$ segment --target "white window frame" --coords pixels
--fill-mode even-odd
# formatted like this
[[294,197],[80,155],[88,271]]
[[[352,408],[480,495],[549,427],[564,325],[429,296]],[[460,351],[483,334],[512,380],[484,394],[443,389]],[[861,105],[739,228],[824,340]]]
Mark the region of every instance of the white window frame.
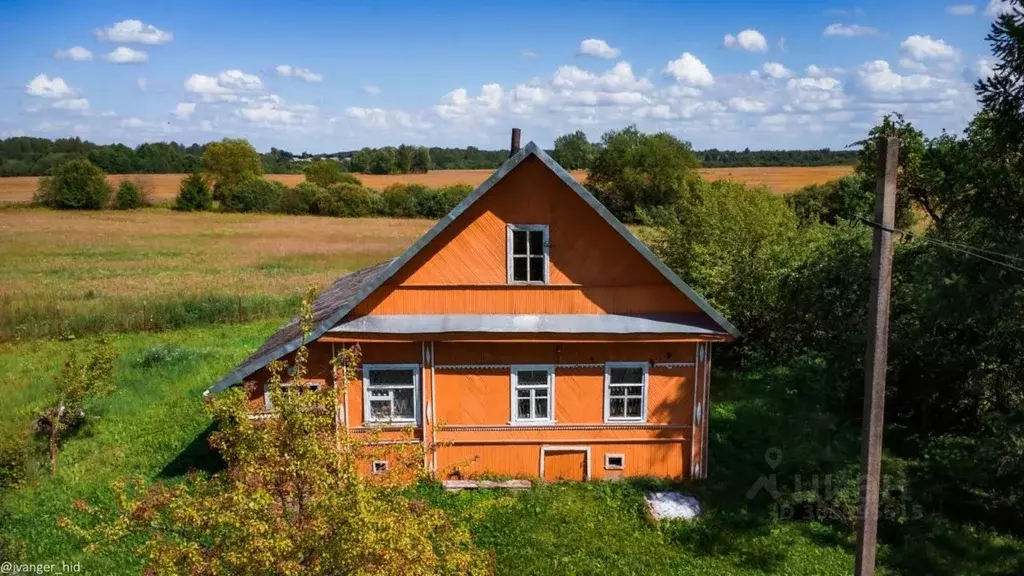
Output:
[[[420,373],[421,369],[419,364],[364,364],[362,368],[363,372],[363,421],[367,424],[396,424],[400,425],[411,424],[419,424],[420,420]],[[414,413],[413,418],[403,418],[382,420],[373,418],[370,406],[370,373],[376,370],[409,370],[412,374],[413,403]]]
[[389,468],[389,462],[386,460],[374,460],[371,465],[371,471],[373,475],[382,475],[388,472]]
[[[549,229],[548,225],[540,224],[507,224],[507,283],[519,285],[549,285]],[[541,231],[543,234],[543,280],[525,281],[517,281],[513,279],[514,270],[513,261],[513,233],[516,231]],[[527,270],[529,276],[529,262],[527,262]]]
[[[604,423],[611,423],[632,422],[647,423],[648,405],[648,383],[649,363],[645,362],[606,362],[605,367],[604,406]],[[611,385],[610,378],[612,368],[642,368],[642,378],[641,417],[631,417],[627,416],[617,417],[610,416],[610,404],[611,400],[610,389]]]
[[[301,388],[321,390],[325,386],[326,382],[322,379],[306,379],[302,384],[294,381],[284,382],[280,384],[280,388]],[[271,394],[271,384],[268,382],[264,384],[264,408],[268,410],[272,409]]]
[[[544,365],[511,365],[510,370],[510,424],[534,425],[539,424],[555,424],[555,366],[551,364]],[[546,370],[548,375],[547,383],[548,397],[548,416],[544,418],[519,418],[518,413],[518,372],[523,371],[532,371],[534,370]],[[526,388],[540,389],[534,385]],[[531,412],[534,404],[531,401]]]
[[[605,456],[604,466],[605,470],[624,470],[625,466],[625,455],[621,453],[606,453]],[[621,464],[617,465],[613,465],[609,462],[611,458],[621,458]]]

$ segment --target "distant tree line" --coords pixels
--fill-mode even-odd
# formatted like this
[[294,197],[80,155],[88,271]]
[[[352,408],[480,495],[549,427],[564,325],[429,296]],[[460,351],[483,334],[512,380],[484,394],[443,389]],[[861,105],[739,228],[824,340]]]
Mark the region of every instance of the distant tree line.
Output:
[[[209,144],[166,142],[147,143],[132,147],[121,144],[102,145],[78,138],[58,138],[15,137],[0,140],[0,176],[48,176],[58,166],[74,159],[85,159],[109,174],[137,174],[190,173],[196,171]],[[276,148],[259,155],[263,174],[301,174],[305,165],[316,160],[333,160],[345,171],[373,174],[423,173],[429,170],[468,169],[496,169],[508,156],[508,150],[484,150],[471,146],[464,148],[423,147],[403,145],[319,154],[295,153]],[[816,166],[853,164],[856,160],[856,150],[796,150],[734,151],[711,149],[691,152],[703,167],[788,166]],[[572,170],[590,169],[592,160],[603,144],[589,142],[582,130],[559,137],[550,153],[565,167]]]

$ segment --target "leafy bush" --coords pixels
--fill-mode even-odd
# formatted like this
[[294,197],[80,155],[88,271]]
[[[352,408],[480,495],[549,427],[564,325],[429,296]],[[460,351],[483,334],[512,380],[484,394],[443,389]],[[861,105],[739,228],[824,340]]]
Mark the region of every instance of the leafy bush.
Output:
[[179,189],[179,192],[175,202],[174,209],[181,211],[205,211],[211,209],[213,201],[210,189],[203,177],[199,173],[194,173],[182,179]]
[[224,210],[233,212],[252,213],[250,212],[265,213],[278,211],[282,198],[287,187],[279,182],[274,182],[258,176],[249,176],[230,189],[226,191],[221,205]]
[[29,446],[26,438],[23,434],[8,433],[0,436],[0,493],[19,484],[25,479],[27,471]]
[[111,187],[107,182],[103,171],[85,159],[74,159],[54,169],[52,177],[41,179],[34,201],[38,203],[52,208],[98,210],[107,206],[111,193]]
[[313,204],[317,195],[323,193],[326,188],[310,182],[301,182],[295,186],[283,189],[279,207],[281,213],[296,215],[311,214]]
[[206,146],[201,161],[202,171],[215,181],[214,198],[218,200],[223,200],[222,196],[228,193],[243,180],[263,174],[263,168],[260,156],[247,140],[226,138],[219,142],[210,143]]
[[128,180],[124,180],[119,184],[116,196],[114,202],[114,208],[121,210],[127,210],[139,208],[145,204],[145,199],[141,187],[135,182]]
[[329,187],[316,195],[311,207],[311,213],[320,215],[342,217],[365,217],[379,213],[380,200],[379,195],[368,189],[352,184],[340,184]]
[[408,184],[396,183],[387,187],[381,194],[383,209],[383,215],[398,218],[406,218],[413,217],[418,215],[416,198],[417,195],[422,195],[427,187],[416,184]]
[[308,164],[303,170],[303,173],[307,182],[323,187],[327,187],[335,184],[346,183],[362,185],[361,181],[354,176],[343,171],[342,167],[338,162],[331,160],[318,160]]
[[351,173],[347,172],[342,172],[335,183],[336,184],[351,184],[362,187],[363,185],[362,181],[358,177]]

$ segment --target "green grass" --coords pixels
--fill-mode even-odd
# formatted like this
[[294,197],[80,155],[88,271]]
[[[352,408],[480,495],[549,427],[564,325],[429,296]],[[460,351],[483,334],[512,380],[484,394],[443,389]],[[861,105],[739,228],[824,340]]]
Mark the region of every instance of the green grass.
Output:
[[[761,475],[776,473],[781,489],[791,485],[794,475],[826,474],[855,467],[858,451],[856,426],[827,416],[834,408],[824,398],[835,383],[824,366],[809,363],[763,370],[751,366],[741,374],[716,371],[712,413],[709,480],[677,487],[657,481],[547,485],[521,493],[486,491],[448,494],[435,485],[419,486],[413,494],[448,510],[471,530],[478,545],[493,552],[497,574],[839,574],[852,572],[853,530],[846,523],[779,519],[775,501],[763,493],[748,499],[747,493]],[[117,372],[118,391],[89,409],[98,418],[63,445],[57,477],[47,475],[44,453],[36,454],[26,483],[0,496],[0,552],[31,562],[80,562],[84,574],[139,574],[140,563],[127,545],[97,554],[83,554],[81,543],[56,525],[78,499],[102,506],[112,506],[111,481],[131,474],[154,480],[176,481],[191,467],[209,469],[216,459],[205,443],[210,421],[202,408],[201,392],[255,348],[281,319],[252,324],[195,328],[157,333],[117,334],[111,339],[119,353]],[[919,519],[882,525],[881,574],[1015,574],[1024,569],[1024,542],[977,526],[957,525],[929,512]],[[49,378],[69,351],[85,341],[14,343],[0,347],[0,433],[12,434],[28,425],[27,407],[39,405],[51,385]],[[652,526],[643,516],[642,493],[651,488],[677,488],[697,494],[706,510],[701,520]],[[773,469],[765,460],[765,451],[773,446],[782,452],[782,461]]]

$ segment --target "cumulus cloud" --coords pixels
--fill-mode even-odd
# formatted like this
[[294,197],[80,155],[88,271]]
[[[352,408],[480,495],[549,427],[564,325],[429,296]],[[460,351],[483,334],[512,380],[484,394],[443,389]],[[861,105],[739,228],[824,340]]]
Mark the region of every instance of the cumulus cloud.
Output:
[[901,75],[893,71],[887,61],[881,60],[875,60],[861,65],[857,70],[857,76],[860,83],[870,96],[890,98],[896,96],[912,97],[910,93],[926,91],[932,92],[931,96],[940,96],[933,92],[938,83],[937,79],[931,76],[920,74]]
[[969,16],[975,14],[976,10],[976,6],[973,4],[952,4],[954,5],[949,5],[945,8],[946,13],[957,16]]
[[51,99],[63,99],[73,96],[74,92],[62,78],[56,77],[52,78],[45,74],[39,74],[30,81],[26,86],[25,90],[26,94],[33,96]]
[[362,87],[362,91],[367,94],[375,96],[380,95],[382,92],[381,88],[375,85],[365,85]]
[[432,127],[430,123],[401,110],[389,110],[377,108],[350,107],[345,110],[345,116],[353,120],[362,127],[378,130],[388,130],[396,128],[415,131],[428,129]]
[[684,52],[678,59],[668,62],[663,72],[672,77],[680,84],[695,87],[708,87],[714,84],[714,78],[707,66],[700,59],[688,52]]
[[754,29],[742,30],[738,35],[726,34],[723,41],[725,47],[730,48],[737,48],[748,51],[755,52],[766,52],[768,49],[766,38],[760,32]]
[[184,85],[186,91],[198,95],[207,101],[224,101],[233,102],[243,100],[242,94],[261,91],[263,87],[262,80],[257,76],[235,69],[222,72],[216,76],[209,76],[201,74],[194,74],[187,79]]
[[905,39],[900,45],[902,50],[916,60],[935,59],[951,59],[958,57],[958,51],[941,39],[934,39],[928,35],[912,35]]
[[740,112],[758,114],[764,113],[768,108],[767,103],[746,97],[734,97],[729,99],[728,103],[730,108]]
[[193,102],[186,102],[184,103],[178,103],[172,112],[177,118],[185,120],[189,118],[196,110],[197,104]]
[[791,77],[793,73],[782,64],[775,62],[765,62],[762,67],[763,72],[773,78],[779,79]]
[[323,76],[306,68],[296,67],[281,64],[275,67],[276,74],[283,77],[293,77],[304,81],[308,83],[318,83],[323,80]]
[[167,44],[174,38],[172,33],[163,31],[152,25],[145,24],[138,20],[130,19],[115,23],[106,29],[97,29],[95,32],[98,39],[105,41],[120,43],[135,43],[153,45]]
[[58,59],[66,59],[76,61],[88,61],[93,59],[93,53],[89,50],[83,47],[75,46],[65,50],[59,50],[54,53],[54,57]]
[[1004,14],[1009,14],[1013,11],[1009,0],[990,0],[987,6],[986,5],[985,15],[989,17],[994,18]]
[[838,36],[839,37],[849,37],[872,36],[880,34],[880,30],[874,27],[858,25],[854,24],[846,25],[835,23],[828,26],[823,32],[823,36],[828,37]]
[[620,54],[620,49],[611,47],[607,42],[601,39],[591,38],[582,41],[577,52],[582,55],[587,55],[605,59],[612,59],[617,58]]
[[135,50],[129,47],[121,46],[112,51],[105,56],[106,61],[118,64],[140,63],[148,61],[148,56],[143,50]]
[[526,49],[522,49],[519,51],[519,55],[524,58],[534,58],[538,56],[538,53],[532,50]]
[[71,99],[60,100],[52,104],[54,108],[59,109],[80,112],[88,111],[90,107],[89,101],[84,98]]
[[976,76],[980,79],[986,79],[994,74],[993,64],[992,61],[986,58],[978,58],[975,62],[972,68]]

